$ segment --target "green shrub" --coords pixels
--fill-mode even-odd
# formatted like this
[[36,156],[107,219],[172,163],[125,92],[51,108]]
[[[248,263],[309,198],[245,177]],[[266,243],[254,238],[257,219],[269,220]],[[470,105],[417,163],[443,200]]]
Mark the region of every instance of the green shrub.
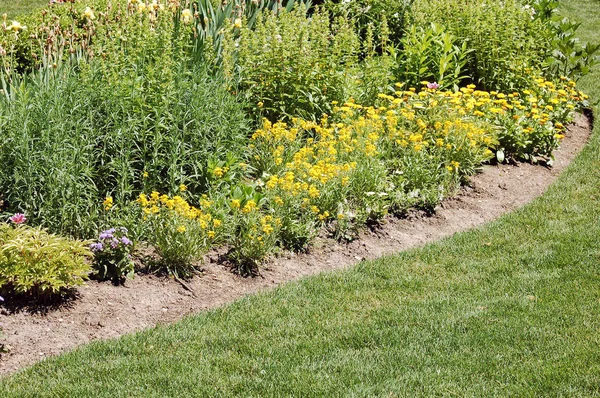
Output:
[[[220,237],[223,223],[221,219],[213,216],[212,202],[201,199],[199,207],[191,206],[183,197],[178,195],[171,197],[165,194],[160,195],[156,190],[149,195],[141,194],[137,200],[141,210],[141,222],[144,226],[144,234],[146,239],[156,250],[161,259],[160,264],[168,273],[177,276],[187,277],[195,271],[194,265],[215,241]],[[181,190],[185,193],[186,187],[182,185]]]
[[318,8],[309,18],[306,14],[307,10],[302,4],[290,12],[282,12],[277,15],[271,12],[260,14],[252,31],[245,23],[239,31],[230,26],[224,40],[223,64],[226,76],[230,79],[232,86],[244,93],[253,110],[270,119],[294,116],[303,116],[307,118],[318,118],[321,114],[331,112],[331,101],[343,101],[345,97],[344,83],[346,69],[357,63],[358,38],[352,25],[345,19],[339,18],[331,25],[328,12]]
[[[25,211],[34,223],[46,226],[56,232],[70,233],[76,236],[91,237],[101,228],[105,215],[100,203],[108,195],[120,203],[128,203],[145,190],[176,192],[180,184],[186,184],[193,193],[206,192],[208,182],[208,160],[240,156],[250,125],[240,103],[227,92],[221,79],[210,76],[200,68],[188,69],[168,56],[167,49],[155,44],[155,49],[145,48],[138,58],[131,58],[132,51],[117,53],[105,60],[96,59],[87,66],[82,65],[79,73],[60,68],[49,75],[46,70],[13,86],[10,96],[0,100],[0,162],[4,170],[0,178],[0,190],[11,211]],[[147,42],[158,41],[160,32],[147,38]]]
[[439,87],[457,89],[461,81],[467,77],[465,69],[470,51],[465,40],[459,47],[457,38],[450,33],[446,32],[442,26],[432,23],[428,28],[412,26],[407,31],[400,43],[401,49],[397,56],[398,66],[396,73],[396,81],[402,81],[410,87],[419,87],[422,81],[437,82]]
[[547,25],[542,21],[533,17],[531,8],[524,6],[522,1],[518,0],[495,1],[479,0],[460,1],[456,0],[414,0],[411,10],[411,18],[415,26],[421,27],[436,23],[449,33],[460,43],[466,42],[471,52],[468,57],[467,70],[472,82],[484,89],[491,90],[511,91],[528,87],[531,69],[540,69],[551,52],[551,37]]
[[68,239],[51,234],[40,228],[33,228],[22,225],[14,227],[6,224],[0,224],[0,289],[20,294],[25,294],[38,298],[51,296],[83,284],[91,270],[89,259],[92,255],[88,247],[89,242]]

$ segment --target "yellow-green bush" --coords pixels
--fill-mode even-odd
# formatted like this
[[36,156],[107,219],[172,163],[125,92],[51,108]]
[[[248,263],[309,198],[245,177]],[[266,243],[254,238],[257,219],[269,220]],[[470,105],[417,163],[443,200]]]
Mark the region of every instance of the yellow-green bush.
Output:
[[0,224],[0,289],[12,293],[29,295],[36,298],[52,296],[66,290],[83,284],[91,270],[90,260],[92,253],[88,247],[89,242],[79,241],[50,234],[41,228],[33,228],[25,225],[13,226],[5,224]]

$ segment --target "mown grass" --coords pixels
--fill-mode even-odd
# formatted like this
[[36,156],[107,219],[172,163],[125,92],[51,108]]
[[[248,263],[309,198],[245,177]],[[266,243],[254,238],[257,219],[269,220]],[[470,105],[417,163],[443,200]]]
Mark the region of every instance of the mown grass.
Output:
[[[75,396],[79,397],[188,396],[600,396],[600,259],[600,168],[600,135],[597,127],[589,145],[545,195],[524,208],[478,230],[467,232],[425,247],[359,265],[350,270],[317,276],[239,301],[226,307],[186,319],[179,323],[104,342],[96,342],[71,353],[45,361],[0,382],[0,397]],[[582,39],[593,40],[600,29],[600,2],[588,0],[571,0],[564,11],[583,20]],[[580,84],[594,99],[600,98],[600,72],[598,68]]]
[[49,3],[47,0],[0,0],[0,15],[6,13],[9,18],[14,18],[20,15],[30,12],[33,10],[40,8]]

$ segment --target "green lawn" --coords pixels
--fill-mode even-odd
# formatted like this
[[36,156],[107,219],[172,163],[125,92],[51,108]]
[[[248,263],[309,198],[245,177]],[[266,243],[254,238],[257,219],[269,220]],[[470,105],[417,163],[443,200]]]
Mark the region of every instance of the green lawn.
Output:
[[[237,302],[227,307],[192,317],[171,326],[158,328],[106,342],[97,342],[60,357],[52,358],[0,382],[0,397],[83,397],[302,396],[600,396],[600,175],[600,130],[597,124],[592,140],[583,152],[543,197],[522,209],[484,227],[418,249],[358,265],[351,270],[312,277]],[[565,12],[574,16],[581,13],[583,39],[600,40],[600,2],[593,0],[570,0]],[[600,98],[600,70],[582,80],[581,87],[595,99]]]
[[33,9],[41,8],[49,3],[47,0],[0,0],[0,15],[6,13],[8,16],[8,18],[15,18],[20,15],[29,12]]

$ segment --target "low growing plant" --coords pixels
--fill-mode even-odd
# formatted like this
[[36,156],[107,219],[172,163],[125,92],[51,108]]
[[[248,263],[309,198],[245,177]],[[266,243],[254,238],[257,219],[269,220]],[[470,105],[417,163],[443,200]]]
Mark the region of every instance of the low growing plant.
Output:
[[6,224],[0,224],[0,289],[7,292],[26,295],[36,298],[46,298],[83,284],[91,271],[90,260],[92,256],[89,246],[89,242],[60,237],[49,233],[40,228],[33,228],[22,224],[14,226]]
[[133,243],[128,236],[128,230],[122,226],[118,228],[111,228],[101,232],[96,242],[90,244],[90,248],[94,255],[93,265],[97,272],[100,279],[110,279],[116,283],[122,283],[126,277],[133,277],[134,269],[134,265],[131,257],[131,253],[133,249]]

